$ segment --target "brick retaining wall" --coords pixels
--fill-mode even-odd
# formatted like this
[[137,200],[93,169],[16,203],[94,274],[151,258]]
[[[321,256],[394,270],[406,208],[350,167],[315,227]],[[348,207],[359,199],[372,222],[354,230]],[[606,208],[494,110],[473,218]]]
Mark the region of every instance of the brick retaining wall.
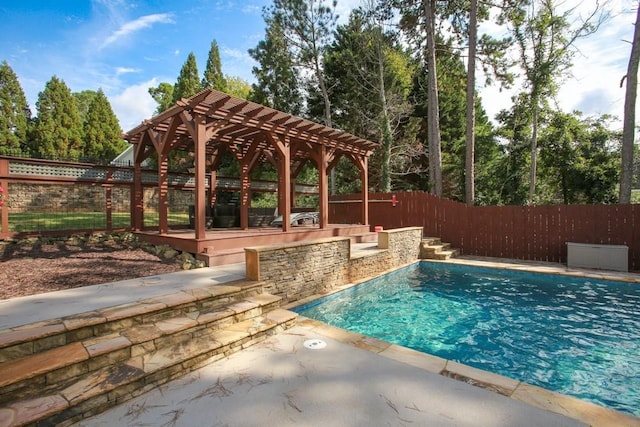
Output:
[[418,259],[422,234],[422,227],[409,227],[378,232],[378,250],[352,257],[351,252],[351,240],[347,237],[332,238],[301,242],[245,248],[247,278],[264,282],[266,292],[283,297],[286,302],[298,301],[315,294],[327,293],[339,286],[366,278],[375,276],[389,270],[405,265]]

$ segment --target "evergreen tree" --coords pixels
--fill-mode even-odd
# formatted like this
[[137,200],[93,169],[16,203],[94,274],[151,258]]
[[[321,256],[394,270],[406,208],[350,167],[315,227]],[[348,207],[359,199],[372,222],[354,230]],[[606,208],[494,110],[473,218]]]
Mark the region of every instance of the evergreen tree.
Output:
[[92,90],[86,90],[79,92],[74,92],[73,97],[75,98],[82,124],[86,121],[86,117],[90,106],[94,100],[97,95],[97,92]]
[[378,15],[370,4],[368,9],[356,9],[352,13],[348,24],[337,28],[334,41],[330,47],[325,58],[325,71],[329,85],[334,88],[332,100],[335,112],[335,121],[340,127],[356,134],[365,136],[380,142],[371,161],[371,172],[370,183],[381,190],[387,192],[392,190],[392,177],[405,173],[411,150],[400,149],[411,108],[407,100],[410,91],[414,67],[409,55],[397,44],[393,33],[387,31],[385,16]]
[[273,5],[265,10],[264,17],[267,24],[274,23],[280,28],[287,40],[287,46],[295,66],[305,69],[313,81],[314,89],[321,94],[323,102],[323,119],[326,126],[332,127],[330,90],[326,83],[323,61],[325,51],[332,36],[337,17],[334,13],[336,1],[314,0],[274,0]]
[[0,154],[8,154],[17,155],[21,154],[27,143],[27,137],[28,125],[30,118],[30,113],[25,95],[20,85],[16,75],[5,60],[0,65]]
[[174,86],[172,97],[172,104],[181,99],[193,96],[201,90],[201,82],[199,77],[195,55],[191,52],[182,67],[180,73]]
[[265,35],[265,39],[259,42],[255,49],[249,49],[249,55],[259,63],[259,67],[253,67],[252,72],[258,81],[252,87],[254,101],[291,114],[300,115],[302,100],[299,87],[299,76],[297,70],[294,66],[292,54],[287,48],[286,38],[279,23],[273,20],[268,20]]
[[88,109],[84,126],[85,148],[85,155],[94,161],[103,162],[108,162],[112,160],[126,148],[127,144],[124,140],[120,138],[121,130],[118,120],[114,113],[108,100],[100,88],[96,94]]
[[37,109],[37,117],[34,128],[33,153],[45,158],[77,159],[84,154],[83,130],[79,112],[74,98],[64,81],[54,76],[46,84],[44,90],[38,94]]
[[[439,120],[442,139],[442,156],[443,196],[464,202],[466,191],[465,169],[466,159],[466,94],[466,71],[460,53],[449,44],[439,43],[440,49],[436,65],[442,72],[439,76]],[[475,109],[474,131],[476,151],[474,166],[478,168],[478,192],[482,192],[484,198],[481,203],[496,199],[495,181],[489,179],[489,171],[501,155],[492,129],[486,114],[482,108],[480,100],[476,98],[474,105]],[[415,77],[414,94],[415,116],[421,119],[420,140],[426,139],[428,134],[428,71],[424,69]]]
[[174,87],[170,84],[165,82],[161,82],[157,87],[148,89],[149,93],[152,97],[158,104],[158,105],[155,111],[156,114],[160,113],[172,106],[173,95]]
[[210,48],[207,62],[203,78],[201,84],[202,89],[213,89],[225,92],[227,92],[227,82],[222,70],[222,68],[218,45],[216,40],[213,40]]

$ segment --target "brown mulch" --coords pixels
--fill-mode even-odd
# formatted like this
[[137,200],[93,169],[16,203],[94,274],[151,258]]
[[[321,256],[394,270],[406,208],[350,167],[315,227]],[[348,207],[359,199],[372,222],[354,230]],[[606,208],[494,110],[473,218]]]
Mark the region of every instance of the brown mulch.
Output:
[[101,236],[100,238],[90,237],[75,237],[60,239],[27,239],[0,243],[0,300],[22,296],[73,288],[172,272],[181,270],[181,265],[174,260],[166,260],[152,253],[152,248],[142,245],[135,239],[124,239],[119,237]]

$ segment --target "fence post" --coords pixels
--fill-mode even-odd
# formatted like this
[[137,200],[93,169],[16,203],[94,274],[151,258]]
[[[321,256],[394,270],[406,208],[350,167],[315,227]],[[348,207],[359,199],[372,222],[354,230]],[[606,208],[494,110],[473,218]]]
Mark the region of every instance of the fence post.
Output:
[[[5,198],[8,199],[9,195],[8,181],[6,178],[9,174],[9,159],[0,159],[0,187],[4,190]],[[8,206],[6,205],[0,208],[0,233],[5,234],[9,232],[9,218]]]

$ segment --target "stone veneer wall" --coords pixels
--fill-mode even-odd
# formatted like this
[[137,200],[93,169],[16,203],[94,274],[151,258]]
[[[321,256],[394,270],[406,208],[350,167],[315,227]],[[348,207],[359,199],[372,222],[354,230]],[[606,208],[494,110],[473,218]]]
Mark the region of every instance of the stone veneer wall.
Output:
[[285,302],[297,301],[315,294],[327,293],[339,286],[363,279],[375,276],[389,270],[405,265],[418,259],[422,237],[422,227],[409,227],[378,232],[378,250],[350,257],[350,237],[340,237],[286,244],[247,248],[245,250],[247,278],[265,282],[264,291],[284,298]]
[[[8,191],[10,211],[14,213],[23,212],[52,212],[69,211],[82,212],[105,211],[106,199],[105,188],[100,185],[73,183],[66,184],[10,183]],[[188,190],[170,189],[168,193],[169,207],[171,211],[179,212],[188,210],[188,206],[194,204],[194,192]],[[126,212],[130,210],[131,193],[130,186],[116,185],[112,191],[112,207],[115,212]],[[157,211],[158,199],[158,190],[154,187],[145,187],[143,197],[145,210]]]

